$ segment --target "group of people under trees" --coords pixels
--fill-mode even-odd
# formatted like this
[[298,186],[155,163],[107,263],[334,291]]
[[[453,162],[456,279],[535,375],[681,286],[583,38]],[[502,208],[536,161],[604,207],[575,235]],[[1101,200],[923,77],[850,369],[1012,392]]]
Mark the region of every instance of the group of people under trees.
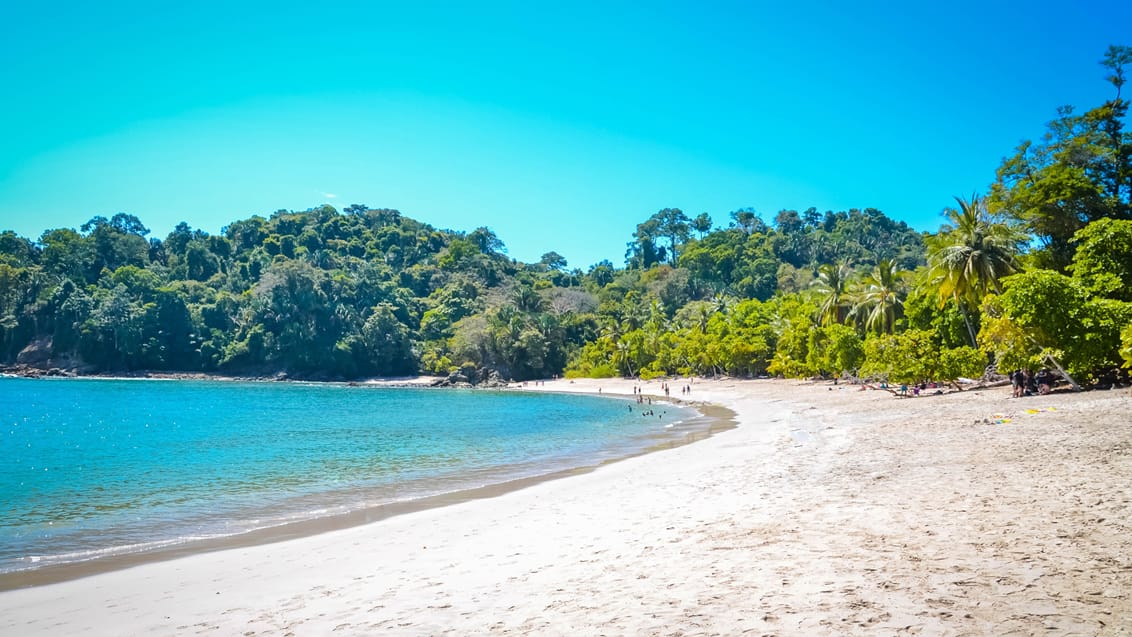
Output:
[[1044,395],[1050,392],[1056,379],[1055,374],[1044,368],[1035,374],[1030,369],[1018,369],[1010,374],[1013,391],[1013,397],[1017,398],[1034,395]]

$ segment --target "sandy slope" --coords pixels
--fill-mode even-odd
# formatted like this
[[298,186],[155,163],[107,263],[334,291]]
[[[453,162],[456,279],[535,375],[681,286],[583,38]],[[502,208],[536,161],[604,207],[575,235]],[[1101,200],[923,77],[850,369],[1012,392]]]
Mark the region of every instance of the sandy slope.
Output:
[[[722,404],[737,412],[740,427],[708,440],[611,465],[589,474],[548,482],[502,496],[400,516],[377,523],[288,542],[188,557],[50,586],[0,593],[0,634],[135,634],[310,635],[343,634],[781,635],[910,634],[1063,635],[1132,634],[1132,399],[1123,391],[1010,400],[1009,388],[898,400],[885,392],[780,381],[696,381],[691,398]],[[632,393],[628,381],[558,381],[526,389]],[[993,425],[997,413],[1011,421]],[[645,392],[661,394],[655,381]]]

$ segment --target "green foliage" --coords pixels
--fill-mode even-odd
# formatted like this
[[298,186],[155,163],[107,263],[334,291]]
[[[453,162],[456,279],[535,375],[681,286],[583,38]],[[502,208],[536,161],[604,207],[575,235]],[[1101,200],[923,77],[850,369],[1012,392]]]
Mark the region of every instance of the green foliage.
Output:
[[908,292],[907,273],[901,269],[896,261],[882,259],[855,287],[852,293],[854,303],[849,316],[857,325],[867,331],[889,334],[895,332],[897,319],[903,315],[903,302]]
[[934,331],[943,348],[954,348],[968,345],[972,340],[971,332],[978,333],[982,316],[978,306],[961,311],[959,303],[955,298],[950,298],[940,304],[939,295],[930,283],[914,288],[904,302],[904,320],[906,329],[918,329]]
[[1132,135],[1124,129],[1129,102],[1119,97],[1124,78],[1123,66],[1129,61],[1128,47],[1110,47],[1102,64],[1112,72],[1108,79],[1117,90],[1115,98],[1078,116],[1070,106],[1059,109],[1057,118],[1048,124],[1048,131],[1040,143],[1025,142],[1000,167],[990,195],[990,208],[1020,223],[1041,245],[1034,255],[1034,266],[1062,271],[1072,262],[1074,251],[1072,239],[1076,232],[1091,222],[1107,218],[1125,220],[1132,219]]
[[934,341],[934,332],[922,330],[910,330],[899,334],[885,334],[872,336],[864,342],[865,359],[860,370],[861,376],[882,378],[892,382],[909,384],[933,380],[937,371],[938,348]]
[[837,377],[845,373],[854,373],[863,361],[864,355],[863,342],[855,329],[838,323],[811,329],[808,343],[807,362],[810,369],[816,369],[818,373],[831,375]]
[[967,328],[970,346],[976,345],[976,329],[972,311],[988,293],[1001,291],[1000,279],[1018,270],[1016,256],[1022,243],[1022,237],[1014,228],[991,218],[984,199],[976,194],[968,200],[956,197],[959,208],[947,210],[949,225],[945,225],[937,235],[928,241],[929,277],[937,291],[940,307],[950,301],[954,302]]
[[30,240],[20,237],[11,230],[0,232],[0,262],[17,267],[25,267],[34,263],[37,256],[37,248]]
[[813,318],[815,311],[813,305],[803,302],[800,297],[783,297],[776,306],[779,320],[776,346],[773,357],[768,366],[769,373],[786,377],[801,377],[817,375],[821,370],[811,362],[810,349],[810,335],[815,329]]
[[968,346],[960,346],[953,348],[941,348],[939,355],[939,360],[933,377],[940,380],[952,381],[962,378],[976,379],[982,377],[987,365],[987,356],[977,348]]
[[819,267],[817,278],[812,282],[812,286],[817,290],[823,299],[819,308],[817,319],[823,325],[843,323],[846,319],[852,306],[849,287],[851,274],[851,270],[846,262],[838,265],[824,264]]
[[1121,333],[1121,345],[1119,353],[1123,361],[1124,368],[1132,369],[1132,322],[1125,327]]
[[1090,294],[1125,301],[1132,301],[1132,220],[1099,219],[1074,234],[1073,242],[1078,246],[1069,270],[1074,277],[1082,282]]
[[954,348],[940,348],[935,331],[912,329],[899,334],[872,336],[864,342],[864,362],[860,369],[861,376],[881,378],[895,383],[910,384],[931,381],[948,382],[963,378],[976,378],[981,376],[986,364],[986,356],[977,349],[969,346],[962,346]]
[[666,208],[657,212],[647,220],[638,225],[632,241],[628,244],[626,259],[630,267],[646,269],[656,264],[666,262],[672,265],[677,264],[679,247],[690,238],[691,220],[678,208]]
[[1000,368],[1041,367],[1046,356],[1053,356],[1080,382],[1087,382],[1096,371],[1117,366],[1121,329],[1132,320],[1132,303],[1091,297],[1083,282],[1049,270],[1035,270],[1003,279],[1005,290],[1002,295],[989,297],[986,306],[988,315],[979,339],[983,349],[999,356]]

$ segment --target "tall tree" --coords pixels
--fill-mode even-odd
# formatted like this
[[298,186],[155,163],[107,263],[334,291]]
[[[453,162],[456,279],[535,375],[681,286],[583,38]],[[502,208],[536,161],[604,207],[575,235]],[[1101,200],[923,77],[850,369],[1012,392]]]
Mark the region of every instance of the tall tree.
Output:
[[627,266],[632,269],[646,269],[666,259],[666,251],[664,247],[658,244],[657,240],[663,236],[661,231],[659,222],[655,215],[644,222],[638,224],[632,240],[627,244],[626,259]]
[[1081,115],[1075,114],[1071,106],[1062,107],[1040,143],[1023,142],[1012,157],[1005,160],[998,170],[989,200],[992,210],[1005,212],[1037,238],[1042,247],[1036,251],[1037,265],[1063,271],[1071,262],[1074,250],[1071,240],[1074,233],[1090,222],[1101,218],[1132,219],[1132,136],[1124,130],[1129,103],[1119,96],[1124,80],[1124,65],[1132,61],[1132,50],[1128,47],[1111,47],[1101,63],[1112,72],[1108,79],[1117,89],[1116,98]]
[[[1128,112],[1129,102],[1121,98],[1121,90],[1125,82],[1124,66],[1132,63],[1132,47],[1111,45],[1100,63],[1112,73],[1105,79],[1111,82],[1116,90],[1115,98],[1107,104],[1112,110],[1111,116],[1103,120],[1102,127],[1109,136],[1109,143],[1112,149],[1111,186],[1109,196],[1121,202],[1127,207],[1132,206],[1132,161],[1132,140],[1123,131],[1124,118]],[[1132,215],[1125,215],[1125,220]]]
[[851,314],[858,324],[867,330],[885,334],[894,333],[896,320],[901,314],[903,301],[907,291],[904,281],[904,275],[895,261],[881,260],[867,276],[858,285]]
[[712,220],[707,212],[703,212],[690,221],[690,225],[691,229],[697,232],[700,239],[711,230],[712,224]]
[[1112,83],[1116,89],[1115,100],[1121,100],[1121,88],[1125,82],[1124,66],[1132,63],[1132,47],[1128,46],[1110,45],[1105,54],[1100,64],[1111,71],[1111,75],[1105,78]]
[[817,278],[812,284],[823,298],[818,314],[819,322],[823,325],[843,323],[851,307],[849,300],[849,277],[852,270],[846,262],[839,265],[825,264],[820,266]]
[[468,240],[477,246],[482,253],[487,254],[491,254],[506,253],[506,248],[504,244],[490,228],[484,226],[479,228],[468,234]]
[[540,259],[539,264],[550,270],[558,270],[562,271],[566,270],[568,264],[567,259],[553,250],[542,255]]
[[690,236],[690,220],[680,208],[664,208],[653,216],[657,221],[657,227],[660,234],[668,239],[669,244],[668,255],[670,263],[675,267],[678,256],[678,246],[686,242]]
[[750,235],[751,234],[765,232],[767,227],[758,214],[753,208],[748,207],[736,210],[731,212],[732,224],[742,230],[744,234]]
[[945,210],[949,223],[929,242],[928,253],[931,280],[938,286],[938,295],[941,308],[949,298],[955,300],[967,326],[971,347],[976,345],[977,327],[972,323],[971,311],[979,306],[982,298],[991,292],[1001,293],[1000,279],[1018,270],[1015,256],[1022,239],[1020,235],[1006,224],[994,222],[988,212],[984,198],[974,193],[968,201],[955,196],[958,208]]

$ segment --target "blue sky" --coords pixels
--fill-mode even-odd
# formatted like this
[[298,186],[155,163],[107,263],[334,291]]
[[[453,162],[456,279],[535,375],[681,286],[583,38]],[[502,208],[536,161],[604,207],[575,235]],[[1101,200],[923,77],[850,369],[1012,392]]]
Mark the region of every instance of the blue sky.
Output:
[[434,226],[468,231],[484,224],[494,230],[517,260],[534,261],[552,249],[580,268],[606,258],[620,265],[635,225],[666,206],[709,215],[725,226],[730,211],[750,206],[770,221],[779,209],[875,207],[922,230],[935,230],[953,196],[986,190],[1000,161],[1023,139],[1039,137],[1060,104],[1093,107],[1114,94],[1098,62],[1109,44],[1131,44],[1132,2],[1090,2],[827,3],[802,1],[787,3],[456,2],[18,3],[5,9],[0,49],[0,227],[36,239],[46,228],[77,227],[94,215],[135,214],[161,238],[181,220],[213,234],[237,218],[320,205],[390,207]]

